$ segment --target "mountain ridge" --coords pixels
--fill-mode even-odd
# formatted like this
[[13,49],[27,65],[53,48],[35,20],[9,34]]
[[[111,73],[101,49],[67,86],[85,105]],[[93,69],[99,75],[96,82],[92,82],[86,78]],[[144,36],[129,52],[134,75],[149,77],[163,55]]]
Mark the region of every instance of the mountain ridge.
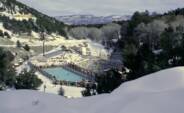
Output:
[[66,26],[64,23],[60,22],[54,18],[52,17],[50,17],[24,4],[15,0],[1,0],[0,3],[0,23],[2,23],[5,29],[9,30],[15,33],[28,33],[32,31],[38,32],[42,32],[44,31],[48,33],[49,34],[53,33],[57,33],[63,36],[66,36],[65,30],[64,30]]
[[65,24],[72,25],[89,25],[102,24],[106,24],[110,23],[114,21],[118,22],[119,21],[125,21],[130,19],[132,17],[129,15],[123,15],[125,16],[118,15],[102,16],[86,15],[78,14],[80,15],[74,15],[60,16],[56,16],[55,18],[60,21],[64,22]]

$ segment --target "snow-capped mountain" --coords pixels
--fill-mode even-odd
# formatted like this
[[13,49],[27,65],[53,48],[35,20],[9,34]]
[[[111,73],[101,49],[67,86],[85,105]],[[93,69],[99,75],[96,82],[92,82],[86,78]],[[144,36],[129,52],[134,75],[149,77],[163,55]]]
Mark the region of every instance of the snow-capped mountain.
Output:
[[131,18],[132,17],[128,15],[122,16],[115,15],[107,16],[101,16],[85,15],[70,15],[68,16],[61,16],[55,17],[56,19],[61,21],[65,23],[65,24],[72,25],[86,25],[101,24],[105,24],[110,23],[114,21],[118,21],[127,20]]
[[53,95],[30,90],[26,90],[6,91],[0,92],[0,113],[183,113],[184,109],[183,105],[184,101],[183,94],[184,96],[184,67],[176,67],[151,74],[133,81],[128,82],[123,84],[113,92],[110,94],[106,94],[95,96],[78,99],[67,99],[63,97],[57,95]]

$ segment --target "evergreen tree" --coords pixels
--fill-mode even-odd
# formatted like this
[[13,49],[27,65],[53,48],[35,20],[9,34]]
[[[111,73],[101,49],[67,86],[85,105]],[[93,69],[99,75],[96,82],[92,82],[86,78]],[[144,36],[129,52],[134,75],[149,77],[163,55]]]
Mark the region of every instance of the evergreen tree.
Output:
[[11,53],[11,52],[3,50],[5,49],[0,48],[0,89],[5,89],[7,87],[12,87],[14,85],[15,81],[15,71],[12,66],[11,62],[13,61],[14,57]]
[[38,78],[37,77],[34,73],[33,71],[28,72],[25,70],[22,72],[21,73],[18,77],[17,75],[16,79],[15,88],[18,89],[35,89],[41,85],[42,83],[42,81]]
[[97,91],[99,94],[104,93],[109,93],[113,91],[115,89],[122,83],[124,82],[123,76],[116,70],[110,70],[108,71],[102,75],[98,76],[96,79],[98,85],[97,87]]
[[23,47],[22,46],[22,45],[19,40],[16,42],[16,47],[19,48]]

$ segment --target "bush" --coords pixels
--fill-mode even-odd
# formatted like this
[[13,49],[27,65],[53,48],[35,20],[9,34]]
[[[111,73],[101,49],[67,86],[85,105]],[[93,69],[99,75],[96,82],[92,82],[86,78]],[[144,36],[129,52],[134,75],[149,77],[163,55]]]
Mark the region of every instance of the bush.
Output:
[[88,85],[87,83],[86,88],[83,92],[82,90],[82,95],[86,97],[88,96],[92,96],[91,92],[91,88],[89,84]]
[[25,70],[22,72],[21,73],[18,77],[17,75],[16,79],[15,88],[18,89],[35,89],[41,85],[42,83],[42,81],[38,78],[37,77],[34,73],[33,71],[28,72]]
[[24,48],[26,51],[30,51],[30,49],[29,45],[26,44],[24,47]]
[[10,33],[4,32],[4,36],[8,38],[10,38],[12,37],[8,34]]
[[16,47],[19,48],[23,47],[22,46],[22,45],[19,40],[16,42]]
[[64,96],[64,91],[62,87],[61,87],[58,93],[60,94],[58,95]]
[[0,36],[3,37],[4,37],[4,34],[2,30],[0,30]]
[[82,95],[86,97],[86,96],[90,96],[97,95],[97,85],[96,84],[88,83],[85,88],[86,88],[83,92],[82,90]]

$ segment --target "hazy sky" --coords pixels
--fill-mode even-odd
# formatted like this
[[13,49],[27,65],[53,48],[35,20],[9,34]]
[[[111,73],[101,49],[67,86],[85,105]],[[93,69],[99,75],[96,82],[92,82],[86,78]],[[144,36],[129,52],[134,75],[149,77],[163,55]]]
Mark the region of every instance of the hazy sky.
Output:
[[85,14],[102,15],[106,16],[107,15],[114,15],[112,14],[118,15],[122,15],[131,14],[136,11],[143,11],[147,9],[148,10],[152,12],[154,11],[161,12],[159,13],[164,12],[173,9],[184,7],[184,0],[19,0],[17,1],[21,1],[29,6],[30,6],[42,12],[51,16],[69,15],[74,14]]

